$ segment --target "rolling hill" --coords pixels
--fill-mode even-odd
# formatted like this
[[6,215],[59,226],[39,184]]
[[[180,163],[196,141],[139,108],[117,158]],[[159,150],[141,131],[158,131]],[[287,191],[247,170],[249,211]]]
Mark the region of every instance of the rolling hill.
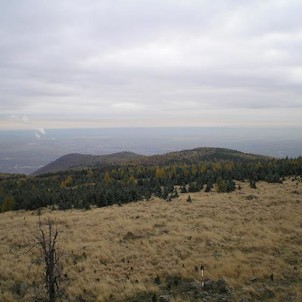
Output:
[[61,157],[34,172],[32,175],[38,175],[50,173],[54,173],[60,171],[73,170],[77,170],[82,169],[104,165],[121,164],[144,158],[144,156],[130,152],[120,152],[118,153],[103,155],[77,154],[77,153],[72,154],[68,154]]
[[230,149],[220,148],[202,147],[204,148],[197,148],[190,150],[185,150],[156,155],[148,156],[141,155],[131,152],[122,152],[105,155],[71,154],[65,155],[34,172],[33,175],[38,175],[59,172],[59,171],[74,170],[93,168],[103,166],[127,164],[130,165],[168,165],[176,163],[187,164],[193,164],[203,162],[212,162],[221,160],[242,161],[253,161],[269,159],[272,158],[260,155],[250,154]]

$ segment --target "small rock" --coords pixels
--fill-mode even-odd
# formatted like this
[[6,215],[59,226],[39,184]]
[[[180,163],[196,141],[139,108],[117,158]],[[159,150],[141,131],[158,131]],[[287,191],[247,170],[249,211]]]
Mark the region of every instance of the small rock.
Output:
[[161,295],[159,298],[159,302],[170,302],[170,296],[168,295]]
[[136,235],[132,232],[130,231],[128,232],[127,232],[123,238],[124,241],[134,240],[139,238],[140,237]]
[[246,200],[253,200],[257,199],[257,196],[253,195],[248,195],[247,197],[246,195]]

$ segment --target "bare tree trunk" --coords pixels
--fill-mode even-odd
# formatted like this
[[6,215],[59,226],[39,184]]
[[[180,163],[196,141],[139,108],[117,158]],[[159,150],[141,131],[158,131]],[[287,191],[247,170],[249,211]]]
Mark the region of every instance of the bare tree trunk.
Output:
[[54,228],[54,223],[49,218],[46,225],[47,227],[46,231],[42,226],[41,220],[39,223],[39,233],[35,237],[37,241],[37,244],[40,250],[42,258],[44,259],[44,286],[46,290],[47,300],[49,302],[55,302],[59,288],[59,283],[61,275],[59,263],[60,255],[58,255],[56,251],[56,247],[58,236],[58,232],[56,228]]

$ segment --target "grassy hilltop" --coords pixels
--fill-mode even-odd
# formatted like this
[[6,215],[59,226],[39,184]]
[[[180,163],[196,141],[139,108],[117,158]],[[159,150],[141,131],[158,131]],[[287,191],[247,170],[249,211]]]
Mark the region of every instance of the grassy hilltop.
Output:
[[[66,301],[159,301],[160,295],[169,295],[171,301],[302,301],[301,239],[302,235],[302,181],[298,178],[285,180],[283,184],[258,182],[257,189],[251,189],[248,182],[236,182],[236,186],[240,185],[241,189],[228,193],[218,193],[215,186],[211,192],[185,193],[169,202],[153,197],[149,200],[117,206],[98,208],[87,211],[79,210],[56,211],[42,210],[41,219],[51,218],[55,219],[59,232],[59,244],[65,255],[62,259],[66,279],[65,287]],[[38,219],[37,212],[19,211],[0,214],[0,302],[28,301],[31,294],[31,285],[35,278],[38,263],[33,263],[34,250],[25,254],[26,246],[37,226]],[[204,265],[207,288],[200,290],[201,275],[199,269],[200,265]],[[186,202],[189,194],[193,202]]]

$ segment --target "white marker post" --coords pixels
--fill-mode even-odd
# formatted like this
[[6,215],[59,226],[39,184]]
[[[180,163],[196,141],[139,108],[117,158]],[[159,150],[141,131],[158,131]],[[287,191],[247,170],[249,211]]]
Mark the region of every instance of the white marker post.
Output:
[[201,271],[201,287],[204,288],[204,266],[203,265],[200,267]]

